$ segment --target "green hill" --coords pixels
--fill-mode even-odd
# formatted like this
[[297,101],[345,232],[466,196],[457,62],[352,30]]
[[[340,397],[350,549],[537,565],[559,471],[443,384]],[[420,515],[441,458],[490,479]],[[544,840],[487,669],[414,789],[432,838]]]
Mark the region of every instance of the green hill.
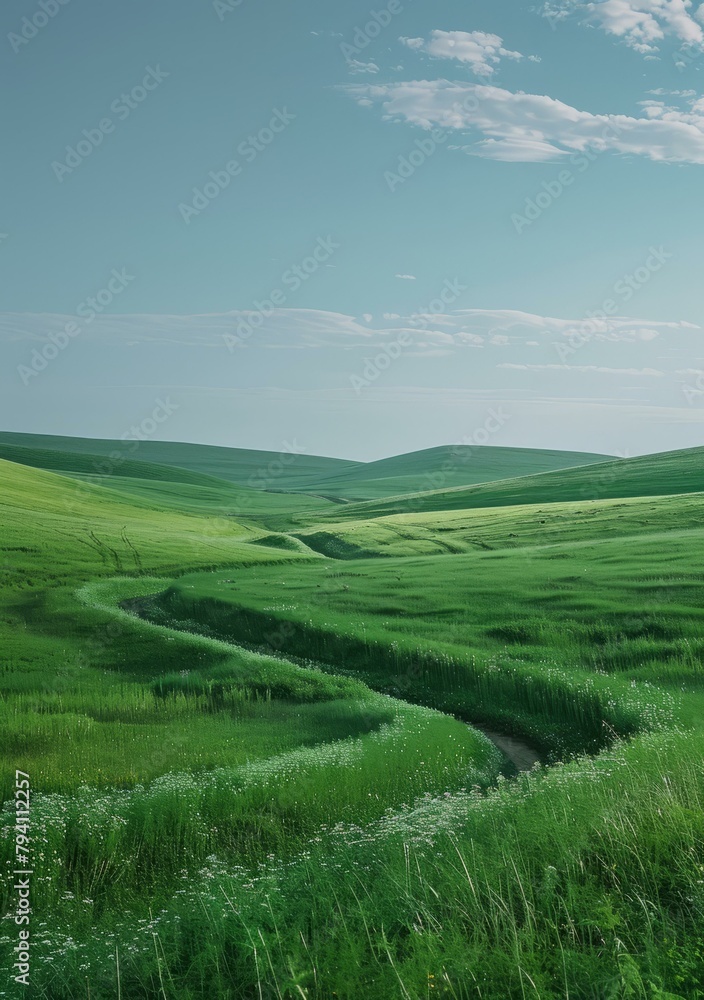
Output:
[[221,480],[182,468],[163,465],[154,462],[130,460],[126,457],[112,460],[105,455],[80,451],[66,451],[49,448],[31,447],[7,444],[0,441],[0,458],[29,467],[84,476],[98,484],[107,484],[114,478],[119,477],[207,486],[218,484],[223,485]]
[[583,466],[607,461],[609,456],[587,453],[504,447],[455,445],[432,448],[349,467],[326,479],[304,483],[296,488],[319,492],[325,496],[355,500],[382,499],[391,496],[464,486],[578,466]]
[[136,505],[156,509],[228,517],[240,517],[247,520],[265,519],[270,515],[281,517],[306,512],[313,516],[324,512],[331,503],[321,498],[300,494],[289,495],[248,488],[213,476],[183,468],[162,465],[152,462],[131,460],[123,457],[113,458],[104,455],[11,445],[0,442],[0,459],[27,467],[58,473],[102,488],[113,497],[121,496]]
[[507,479],[465,488],[444,489],[335,507],[328,519],[349,519],[360,520],[397,514],[546,503],[691,493],[704,491],[704,447],[616,460],[585,466]]
[[[0,444],[26,447],[36,449],[106,456],[119,463],[129,460],[179,467],[239,484],[261,489],[289,489],[302,483],[332,476],[358,464],[351,461],[300,454],[292,454],[282,442],[282,453],[198,444],[148,440],[116,440],[6,432],[0,432]],[[290,444],[292,451],[297,447],[294,439]]]

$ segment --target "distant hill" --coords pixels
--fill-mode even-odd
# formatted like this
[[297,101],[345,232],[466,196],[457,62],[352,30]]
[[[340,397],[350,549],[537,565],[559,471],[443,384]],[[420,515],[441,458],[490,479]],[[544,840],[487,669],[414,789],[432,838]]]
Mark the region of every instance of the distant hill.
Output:
[[282,461],[280,453],[274,452],[175,442],[96,439],[77,437],[0,432],[0,444],[25,447],[36,449],[104,456],[119,454],[123,459],[182,468],[253,488],[285,490],[298,487],[299,483],[332,476],[358,464],[350,461],[302,454],[288,455],[282,442],[282,451],[286,460]]
[[98,484],[109,485],[108,480],[117,477],[131,478],[164,482],[175,482],[201,486],[222,485],[222,481],[184,468],[174,467],[147,461],[136,461],[123,457],[111,460],[107,455],[77,451],[65,451],[51,448],[19,446],[0,442],[0,458],[23,465],[55,472],[77,474],[90,479]]
[[395,514],[570,501],[680,494],[704,491],[704,447],[610,461],[539,474],[516,477],[470,487],[446,489],[388,498],[372,502],[348,504],[331,509],[333,519],[350,518],[358,520]]
[[579,452],[503,447],[458,445],[432,448],[351,467],[326,479],[302,483],[297,489],[314,490],[326,496],[355,500],[371,500],[411,493],[465,486],[539,473],[576,466],[583,466],[608,461],[610,456]]
[[[113,499],[120,496],[135,504],[154,508],[227,517],[240,517],[246,520],[264,519],[269,515],[284,517],[300,512],[315,513],[333,505],[328,501],[305,494],[281,494],[250,488],[209,475],[178,467],[162,465],[152,462],[130,460],[121,456],[117,458],[78,451],[63,451],[6,444],[0,443],[0,459],[28,468],[52,472],[83,481],[107,490]],[[83,439],[61,439],[70,441]]]
[[[283,492],[309,493],[344,501],[371,500],[404,494],[456,487],[605,461],[608,456],[577,452],[483,446],[443,446],[366,463],[302,454],[281,453],[176,442],[117,440],[0,432],[0,449],[32,449],[24,454],[0,451],[8,459],[41,468],[104,476],[107,468],[109,475],[209,485],[201,480],[165,473],[155,467],[151,475],[137,466],[180,468],[200,476],[211,477],[256,489]],[[68,455],[86,456],[85,467],[81,466]]]

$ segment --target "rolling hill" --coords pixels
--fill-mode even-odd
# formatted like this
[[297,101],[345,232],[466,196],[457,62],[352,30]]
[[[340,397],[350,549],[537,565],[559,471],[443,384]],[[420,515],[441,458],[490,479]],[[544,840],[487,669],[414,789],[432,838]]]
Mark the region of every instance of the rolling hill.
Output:
[[[150,440],[118,440],[5,432],[0,432],[0,444],[54,451],[113,457],[113,461],[135,460],[187,469],[197,473],[260,489],[287,489],[318,478],[326,478],[358,464],[350,461],[293,453],[282,443],[282,453],[197,444]],[[295,441],[289,446],[295,448]]]
[[[437,447],[365,463],[297,454],[285,450],[281,453],[159,441],[123,441],[0,432],[0,457],[39,468],[91,476],[177,482],[206,487],[226,482],[272,493],[306,493],[339,501],[366,501],[412,493],[466,486],[515,477],[604,462],[607,456],[579,452],[463,445]],[[300,503],[293,503],[291,508],[300,510]]]
[[704,447],[682,450],[618,460],[501,480],[469,487],[436,490],[335,507],[330,516],[333,520],[348,519],[360,520],[397,514],[534,504],[690,493],[704,491]]
[[287,516],[293,513],[322,513],[331,504],[327,500],[302,494],[287,495],[255,489],[182,467],[167,466],[152,462],[132,460],[121,455],[117,458],[80,451],[64,451],[5,444],[0,441],[0,459],[25,467],[57,473],[104,489],[113,497],[120,496],[139,506],[147,506],[154,509],[255,520],[270,515]]
[[484,446],[452,445],[427,449],[350,467],[326,479],[306,482],[296,488],[331,497],[352,500],[370,500],[410,493],[472,485],[497,480],[604,462],[609,456],[580,452]]

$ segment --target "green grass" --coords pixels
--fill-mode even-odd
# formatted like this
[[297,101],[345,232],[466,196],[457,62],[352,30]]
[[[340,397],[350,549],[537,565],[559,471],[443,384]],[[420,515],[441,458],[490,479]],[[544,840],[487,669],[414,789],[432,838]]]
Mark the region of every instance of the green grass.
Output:
[[[9,982],[4,995],[52,1000],[194,1000],[202,998],[415,1000],[440,995],[467,1000],[695,1000],[704,998],[704,691],[702,663],[704,499],[693,491],[693,453],[651,460],[682,495],[583,502],[541,499],[537,504],[347,520],[351,506],[258,491],[249,515],[223,516],[216,502],[238,486],[139,476],[139,468],[97,485],[80,479],[82,458],[58,457],[73,478],[2,461],[0,732],[3,740],[1,850],[10,871],[13,863],[11,794],[15,767],[29,773],[32,784],[32,994]],[[508,781],[498,776],[502,761],[488,740],[458,719],[476,719],[535,740],[553,764]],[[7,965],[17,934],[10,920],[0,930],[0,950]],[[14,898],[9,877],[3,883],[3,913],[10,913]],[[308,521],[288,535],[287,523]]]
[[141,502],[159,511],[166,510],[265,522],[271,515],[287,521],[293,514],[321,514],[332,504],[320,497],[291,494],[286,495],[238,485],[225,479],[188,469],[129,459],[127,450],[109,453],[105,456],[83,452],[66,452],[49,448],[33,448],[5,444],[0,441],[0,459],[39,469],[61,473],[90,485],[105,487],[134,504]]
[[473,553],[558,543],[582,541],[589,538],[604,540],[676,530],[704,527],[704,496],[696,493],[687,496],[644,497],[583,502],[557,502],[541,505],[520,505],[394,515],[359,521],[342,520],[331,525],[323,524],[296,531],[296,536],[309,547],[326,556],[337,559],[357,559],[367,557]]
[[[533,507],[443,518],[434,531],[457,555],[418,556],[413,524],[401,539],[392,525],[378,521],[356,526],[362,551],[406,548],[407,556],[346,561],[310,560],[285,567],[250,567],[235,578],[219,573],[184,575],[154,604],[174,618],[212,629],[219,635],[266,647],[287,623],[280,646],[287,651],[355,672],[377,688],[476,719],[488,719],[527,734],[556,751],[590,749],[614,731],[624,735],[672,716],[672,691],[682,685],[698,690],[702,684],[704,589],[700,569],[704,539],[702,498],[685,496],[648,503],[648,523],[643,523],[643,501],[555,507],[545,518]],[[420,546],[427,547],[434,530],[424,526]]]
[[397,514],[522,505],[646,496],[660,496],[704,491],[704,448],[694,448],[685,450],[609,461],[534,475],[526,475],[476,486],[433,490],[362,503],[349,504],[341,509],[331,508],[327,516],[332,521],[347,519],[361,520]]
[[4,445],[106,457],[118,468],[126,459],[177,467],[246,486],[256,483],[258,489],[295,487],[301,482],[333,475],[359,464],[351,461],[308,455],[300,451],[294,437],[288,444],[282,441],[282,452],[275,452],[156,440],[136,440],[132,436],[124,440],[117,440],[0,432],[0,442]]
[[[303,848],[322,825],[377,819],[391,806],[409,802],[429,788],[439,792],[494,780],[501,761],[487,738],[444,715],[376,695],[359,682],[235,648],[212,639],[147,624],[119,609],[118,602],[161,590],[170,582],[147,574],[227,565],[233,573],[250,563],[318,558],[250,526],[132,503],[111,490],[3,461],[3,596],[0,725],[3,734],[2,799],[10,802],[16,767],[31,774],[34,859],[33,920],[40,926],[69,927],[80,936],[96,918],[110,923],[126,908],[137,915],[174,897],[184,871],[195,871],[217,850],[252,866],[274,851],[279,857]],[[11,866],[14,853],[10,812],[4,811],[2,826],[3,861]],[[58,988],[37,971],[38,995],[53,996]],[[11,906],[11,882],[3,882],[3,913]],[[10,949],[13,940],[5,934],[0,944]]]
[[484,446],[455,445],[428,449],[351,467],[326,478],[318,478],[300,486],[327,496],[356,500],[378,499],[408,493],[458,487],[578,466],[583,466],[606,461],[609,456],[575,452]]
[[[222,855],[211,856],[196,878],[185,879],[170,905],[138,921],[119,918],[76,943],[42,930],[36,960],[58,955],[62,961],[51,972],[54,997],[69,998],[89,967],[93,995],[110,996],[116,985],[116,948],[124,997],[160,996],[161,981],[169,982],[165,996],[237,997],[240,984],[248,984],[254,997],[427,998],[541,998],[697,1000],[704,989],[704,953],[701,940],[703,807],[702,736],[676,733],[639,738],[600,756],[508,782],[484,799],[469,792],[425,800],[364,827],[348,823],[322,833],[297,859],[271,860],[253,872]],[[66,914],[80,908],[74,899],[63,902]],[[675,759],[680,765],[663,779],[663,770]]]

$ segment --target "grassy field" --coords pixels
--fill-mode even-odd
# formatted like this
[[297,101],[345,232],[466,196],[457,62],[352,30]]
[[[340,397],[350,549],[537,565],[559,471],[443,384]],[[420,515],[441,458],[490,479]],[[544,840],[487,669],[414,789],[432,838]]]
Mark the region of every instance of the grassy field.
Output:
[[[590,469],[528,475],[523,486],[483,485],[488,502],[482,508],[423,509],[380,517],[376,504],[332,504],[321,498],[242,487],[255,456],[224,478],[210,453],[170,471],[146,453],[108,477],[92,476],[93,452],[61,441],[51,456],[6,441],[2,451],[26,462],[0,461],[2,483],[0,728],[3,742],[3,914],[14,915],[14,770],[28,772],[31,781],[32,947],[31,992],[8,978],[5,997],[191,1000],[202,997],[412,1000],[440,995],[470,1000],[695,1000],[704,998],[704,638],[704,497],[697,492],[696,451],[608,464],[623,495],[587,500],[571,495]],[[515,777],[490,741],[467,721],[515,735],[540,748],[545,765]],[[555,494],[527,505],[497,498],[531,496],[537,482],[556,482]],[[7,919],[0,930],[4,967],[11,968],[16,927]],[[396,482],[409,473],[401,455]],[[53,461],[63,474],[37,467]]]
[[157,510],[171,509],[176,511],[257,521],[275,515],[286,523],[292,516],[301,514],[320,515],[333,503],[318,496],[290,494],[285,495],[257,488],[242,486],[228,480],[182,467],[160,465],[152,462],[128,459],[124,452],[117,458],[82,452],[69,452],[45,448],[32,448],[0,443],[0,459],[33,468],[56,472],[88,484],[105,487],[129,500],[133,504],[142,501]]
[[608,461],[608,456],[564,451],[459,445],[424,450],[343,469],[328,477],[312,479],[298,487],[327,496],[353,500],[372,500],[402,494],[451,488],[579,466]]
[[295,440],[282,442],[282,452],[272,452],[165,441],[143,440],[130,433],[122,440],[113,440],[4,432],[0,432],[0,443],[4,446],[18,446],[45,451],[69,452],[105,458],[117,467],[126,459],[181,468],[254,488],[265,489],[275,485],[279,489],[292,487],[304,482],[334,475],[359,464],[351,461],[308,455],[300,449]]
[[[364,500],[471,484],[607,461],[608,456],[566,451],[457,445],[424,450],[369,463],[361,463],[307,455],[292,441],[284,444],[280,453],[146,440],[103,440],[0,432],[0,457],[47,470],[79,472],[88,475],[130,477],[144,479],[168,479],[180,482],[209,485],[196,477],[173,473],[175,468],[209,479],[215,478],[255,489],[305,493],[343,500]],[[139,466],[165,466],[172,471],[165,475],[164,468],[140,472]]]
[[703,448],[692,449],[591,464],[551,472],[507,478],[471,487],[443,488],[363,503],[347,504],[343,510],[331,509],[328,516],[334,521],[344,518],[359,520],[404,513],[432,512],[518,505],[650,496],[661,496],[704,491]]

